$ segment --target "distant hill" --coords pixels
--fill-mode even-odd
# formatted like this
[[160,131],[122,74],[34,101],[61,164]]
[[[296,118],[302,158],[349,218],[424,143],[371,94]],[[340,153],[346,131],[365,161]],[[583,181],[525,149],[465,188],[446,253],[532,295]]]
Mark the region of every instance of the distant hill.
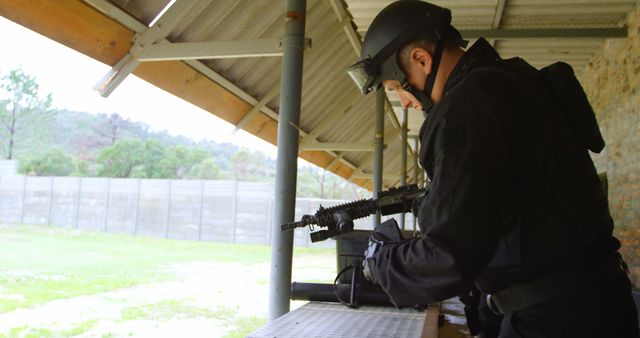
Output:
[[[51,94],[41,97],[36,79],[18,68],[5,73],[0,72],[0,159],[17,159],[20,163],[19,172],[26,175],[43,176],[93,176],[127,178],[198,179],[230,179],[269,182],[275,181],[275,161],[261,152],[239,147],[230,143],[219,143],[209,140],[195,141],[187,137],[170,135],[167,131],[156,131],[145,123],[132,121],[117,114],[93,114],[63,109],[53,109]],[[299,167],[297,184],[298,196],[341,199],[354,199],[369,195],[366,191],[323,169],[313,166]]]
[[[117,114],[101,114],[95,115],[83,112],[64,110],[57,110],[45,130],[37,133],[25,133],[17,138],[15,148],[14,157],[24,163],[43,155],[51,149],[60,150],[74,161],[77,165],[90,169],[83,175],[100,176],[98,170],[90,170],[96,168],[101,154],[107,149],[124,140],[155,141],[163,148],[177,148],[198,153],[198,159],[210,159],[220,171],[216,178],[227,179],[235,178],[233,161],[234,155],[240,152],[249,154],[248,159],[243,159],[244,163],[240,164],[246,166],[257,165],[261,167],[253,176],[245,175],[244,179],[264,181],[274,177],[275,169],[275,161],[271,159],[262,152],[243,149],[231,143],[219,143],[209,140],[196,141],[184,136],[174,136],[165,131],[154,131],[145,123],[132,121]],[[70,173],[71,175],[80,173],[76,170]],[[21,171],[26,172],[25,168],[21,166]],[[256,159],[260,163],[253,163]]]

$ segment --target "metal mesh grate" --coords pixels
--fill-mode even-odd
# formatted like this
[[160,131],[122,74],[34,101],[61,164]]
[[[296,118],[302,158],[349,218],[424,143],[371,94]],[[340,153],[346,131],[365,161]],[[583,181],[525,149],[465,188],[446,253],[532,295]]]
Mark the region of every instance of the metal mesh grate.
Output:
[[281,317],[247,337],[258,338],[267,337],[271,338],[328,337],[346,337],[350,338],[359,337],[421,337],[425,313],[411,309],[404,309],[400,310],[393,308],[363,306],[357,309],[350,309],[338,304],[312,302]]

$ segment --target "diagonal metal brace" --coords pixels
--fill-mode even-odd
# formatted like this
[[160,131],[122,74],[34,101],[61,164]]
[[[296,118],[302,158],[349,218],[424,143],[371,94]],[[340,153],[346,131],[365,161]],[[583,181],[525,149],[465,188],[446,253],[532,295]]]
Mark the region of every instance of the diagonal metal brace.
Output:
[[146,47],[166,38],[171,31],[184,15],[185,15],[200,1],[184,0],[179,0],[174,2],[168,10],[150,27],[143,34],[137,34],[134,39],[134,43],[128,54],[123,57],[93,88],[98,90],[101,96],[106,97],[110,95],[117,87],[140,63],[138,56],[143,52]]

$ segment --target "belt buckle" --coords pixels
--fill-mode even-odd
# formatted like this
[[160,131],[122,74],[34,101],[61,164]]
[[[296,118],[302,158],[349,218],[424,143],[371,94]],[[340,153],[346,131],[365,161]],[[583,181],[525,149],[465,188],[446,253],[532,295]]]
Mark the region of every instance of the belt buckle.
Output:
[[497,308],[497,307],[493,301],[493,295],[489,293],[487,294],[486,295],[486,303],[488,308],[495,314],[499,316],[505,315]]

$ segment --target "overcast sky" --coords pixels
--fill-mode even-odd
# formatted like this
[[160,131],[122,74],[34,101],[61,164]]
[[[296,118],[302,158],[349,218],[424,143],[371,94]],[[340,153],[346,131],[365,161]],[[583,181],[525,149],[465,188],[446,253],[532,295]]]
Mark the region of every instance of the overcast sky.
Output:
[[0,16],[0,42],[3,47],[0,53],[0,74],[5,75],[12,69],[20,67],[27,73],[35,77],[43,94],[52,93],[54,107],[93,113],[116,113],[132,120],[146,123],[156,130],[165,130],[174,135],[184,135],[195,140],[208,139],[221,143],[227,142],[262,151],[272,158],[276,157],[276,147],[244,131],[232,135],[233,126],[225,121],[132,75],[130,75],[108,98],[104,98],[91,88],[109,71],[110,67],[49,39]]

